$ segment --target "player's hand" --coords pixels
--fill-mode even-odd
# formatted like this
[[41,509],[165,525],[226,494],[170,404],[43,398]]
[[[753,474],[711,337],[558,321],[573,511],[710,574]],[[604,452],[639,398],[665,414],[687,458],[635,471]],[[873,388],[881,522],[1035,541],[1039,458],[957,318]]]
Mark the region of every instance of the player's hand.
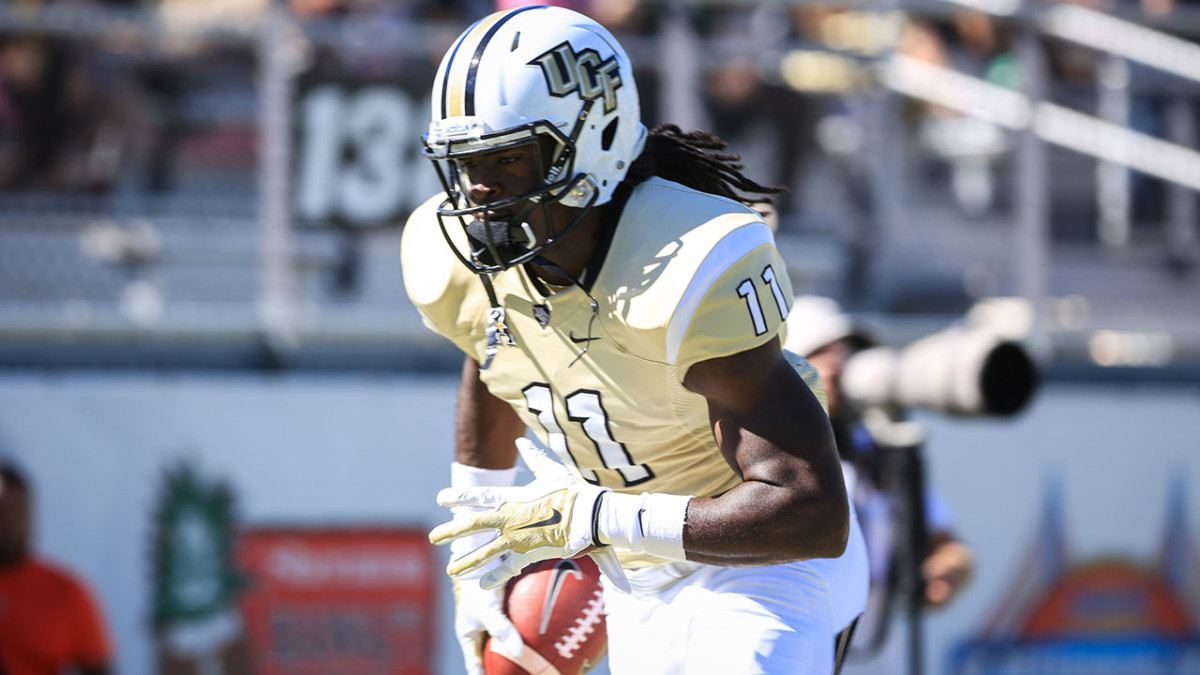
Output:
[[[478,577],[491,569],[485,566],[469,578],[452,578],[455,603],[454,634],[460,646],[468,675],[484,675],[482,656],[489,635],[494,638],[492,648],[516,659],[522,655],[524,644],[522,637],[503,610],[504,586],[486,590],[479,585]],[[472,537],[462,537],[451,544],[451,558],[458,557],[489,541],[490,537],[485,534]],[[455,517],[464,517],[480,513],[483,509],[460,505],[451,510]],[[499,560],[492,567],[499,565]]]
[[525,463],[535,475],[535,480],[525,486],[505,487],[448,488],[439,492],[437,499],[442,506],[488,508],[486,512],[465,514],[435,528],[430,534],[430,541],[440,545],[459,538],[491,530],[499,532],[495,538],[473,550],[452,559],[446,571],[453,577],[468,575],[499,559],[498,566],[480,576],[480,585],[485,588],[494,588],[502,585],[529,564],[543,559],[575,557],[589,551],[594,544],[592,528],[593,518],[601,497],[608,490],[586,483],[542,449],[527,439],[517,439],[518,449]]
[[495,639],[492,648],[516,660],[523,652],[524,642],[517,629],[503,612],[502,605],[504,590],[503,586],[492,589],[481,589],[476,579],[452,579],[455,602],[455,617],[454,626],[455,636],[462,650],[464,661],[468,675],[483,675],[482,651],[488,635]]

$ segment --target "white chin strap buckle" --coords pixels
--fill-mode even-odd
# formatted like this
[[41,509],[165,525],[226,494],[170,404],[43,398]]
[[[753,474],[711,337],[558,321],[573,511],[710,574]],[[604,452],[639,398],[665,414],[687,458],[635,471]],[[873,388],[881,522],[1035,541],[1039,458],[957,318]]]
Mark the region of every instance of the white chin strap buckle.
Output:
[[531,247],[535,244],[537,240],[528,222],[521,222],[519,226],[518,226],[525,237],[525,241],[519,243],[526,245],[527,247]]

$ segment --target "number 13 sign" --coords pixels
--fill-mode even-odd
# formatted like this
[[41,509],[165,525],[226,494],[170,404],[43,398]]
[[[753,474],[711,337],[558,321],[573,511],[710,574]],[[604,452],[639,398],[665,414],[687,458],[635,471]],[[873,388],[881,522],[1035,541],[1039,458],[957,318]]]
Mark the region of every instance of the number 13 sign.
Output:
[[423,105],[404,89],[387,83],[325,82],[313,83],[299,92],[296,109],[296,141],[294,209],[298,220],[312,224],[339,224],[357,227],[373,227],[395,224],[405,216],[405,211],[436,191],[436,175],[424,163],[419,151],[419,137],[427,125],[427,104]]

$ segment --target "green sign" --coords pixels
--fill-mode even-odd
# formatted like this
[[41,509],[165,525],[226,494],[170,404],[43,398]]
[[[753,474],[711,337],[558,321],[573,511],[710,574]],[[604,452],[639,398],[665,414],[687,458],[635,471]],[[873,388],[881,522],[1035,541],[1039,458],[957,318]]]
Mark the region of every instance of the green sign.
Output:
[[231,609],[240,581],[233,564],[234,500],[232,491],[223,483],[203,480],[187,461],[166,470],[156,509],[152,549],[154,581],[154,604],[153,623],[156,628],[164,628],[177,623],[207,618]]

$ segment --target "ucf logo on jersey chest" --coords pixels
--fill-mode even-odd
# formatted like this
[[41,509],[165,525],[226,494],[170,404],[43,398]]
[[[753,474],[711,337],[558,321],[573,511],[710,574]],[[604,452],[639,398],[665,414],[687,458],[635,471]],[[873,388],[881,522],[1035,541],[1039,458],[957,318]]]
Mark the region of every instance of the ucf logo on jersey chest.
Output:
[[584,100],[603,98],[605,114],[609,113],[616,109],[616,91],[622,84],[618,63],[615,57],[602,60],[598,52],[590,48],[577,53],[568,42],[564,42],[528,62],[541,68],[551,94],[558,97],[564,97],[576,92]]

